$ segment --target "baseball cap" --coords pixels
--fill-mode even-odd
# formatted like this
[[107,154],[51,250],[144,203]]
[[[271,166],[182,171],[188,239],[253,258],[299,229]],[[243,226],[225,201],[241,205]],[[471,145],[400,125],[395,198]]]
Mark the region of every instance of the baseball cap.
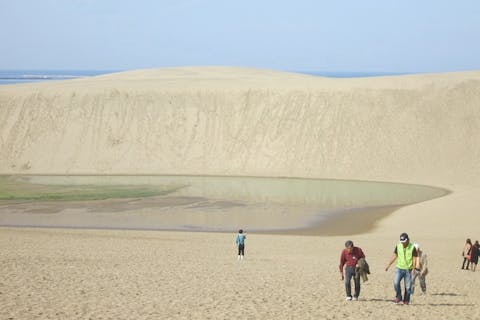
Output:
[[400,242],[404,243],[408,241],[409,239],[408,234],[406,233],[402,233],[400,236]]
[[420,246],[418,243],[415,243],[414,246],[417,250],[421,247]]

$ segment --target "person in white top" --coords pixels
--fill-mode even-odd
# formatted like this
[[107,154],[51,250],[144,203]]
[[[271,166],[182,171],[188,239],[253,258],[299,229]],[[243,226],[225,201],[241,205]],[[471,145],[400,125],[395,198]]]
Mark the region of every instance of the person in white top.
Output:
[[416,278],[418,278],[422,292],[425,294],[426,292],[426,276],[428,273],[428,265],[427,256],[420,247],[421,246],[417,243],[413,243],[417,251],[419,264],[418,263],[418,268],[415,269],[415,272],[412,281],[412,286],[411,291],[412,295],[414,293],[415,285]]

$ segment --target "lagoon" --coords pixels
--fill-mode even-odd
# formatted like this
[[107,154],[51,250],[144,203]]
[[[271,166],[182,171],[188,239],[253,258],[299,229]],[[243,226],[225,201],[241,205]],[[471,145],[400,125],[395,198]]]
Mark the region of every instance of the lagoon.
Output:
[[[130,229],[208,231],[230,232],[241,228],[254,232],[305,233],[325,233],[321,227],[333,221],[354,215],[358,218],[374,213],[375,221],[399,207],[428,200],[446,195],[448,191],[444,189],[420,185],[378,182],[292,178],[198,176],[58,176],[0,176],[0,226]],[[375,222],[370,221],[369,228]]]

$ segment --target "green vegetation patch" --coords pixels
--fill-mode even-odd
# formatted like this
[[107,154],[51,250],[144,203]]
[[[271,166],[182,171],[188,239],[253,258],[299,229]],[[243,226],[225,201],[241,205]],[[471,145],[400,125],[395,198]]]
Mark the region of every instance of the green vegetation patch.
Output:
[[0,200],[23,201],[73,201],[100,200],[116,198],[134,198],[158,196],[170,194],[184,187],[179,185],[174,186],[170,185],[163,186],[151,185],[96,185],[92,184],[78,185],[54,184],[45,184],[31,183],[29,178],[25,176],[0,176]]

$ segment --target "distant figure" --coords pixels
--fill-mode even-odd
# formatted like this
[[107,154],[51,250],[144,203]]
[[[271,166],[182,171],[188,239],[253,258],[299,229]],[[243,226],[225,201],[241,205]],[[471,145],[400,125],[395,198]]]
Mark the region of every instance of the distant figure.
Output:
[[416,278],[418,278],[422,292],[425,294],[426,292],[426,280],[425,278],[428,273],[428,265],[427,256],[420,247],[419,243],[415,243],[414,246],[416,248],[419,262],[418,264],[418,268],[415,269],[415,272],[412,280],[412,284],[411,293],[414,294],[415,286],[415,282]]
[[[469,270],[470,258],[470,256],[472,245],[471,239],[466,239],[466,242],[463,249],[462,253],[463,261],[461,269],[464,269]],[[466,264],[466,269],[465,266],[465,262]]]
[[[396,294],[394,301],[395,304],[399,304],[403,302],[407,306],[410,302],[412,279],[412,273],[415,272],[414,268],[418,268],[418,261],[417,257],[418,255],[416,249],[412,243],[410,243],[408,234],[402,233],[400,236],[400,241],[395,248],[393,255],[385,269],[387,271],[393,262],[397,259],[394,281],[394,287]],[[400,283],[402,279],[404,279],[405,291],[402,301],[402,291]]]
[[[356,276],[356,268],[359,267],[358,262],[360,259],[365,258],[365,256],[361,248],[355,247],[352,241],[348,240],[345,244],[345,249],[342,250],[340,257],[340,263],[339,267],[341,275],[341,280],[345,280],[346,301],[357,301],[360,293],[360,275]],[[351,280],[353,276],[354,282],[355,291],[353,297],[351,293]],[[345,267],[345,275],[344,272],[344,265]]]
[[240,229],[236,237],[236,241],[235,241],[238,248],[238,260],[243,260],[244,256],[245,243],[246,235],[244,234],[242,229]]
[[472,268],[470,269],[474,272],[476,271],[476,267],[478,263],[478,260],[480,252],[480,245],[478,241],[478,240],[472,245],[471,249],[470,260]]

